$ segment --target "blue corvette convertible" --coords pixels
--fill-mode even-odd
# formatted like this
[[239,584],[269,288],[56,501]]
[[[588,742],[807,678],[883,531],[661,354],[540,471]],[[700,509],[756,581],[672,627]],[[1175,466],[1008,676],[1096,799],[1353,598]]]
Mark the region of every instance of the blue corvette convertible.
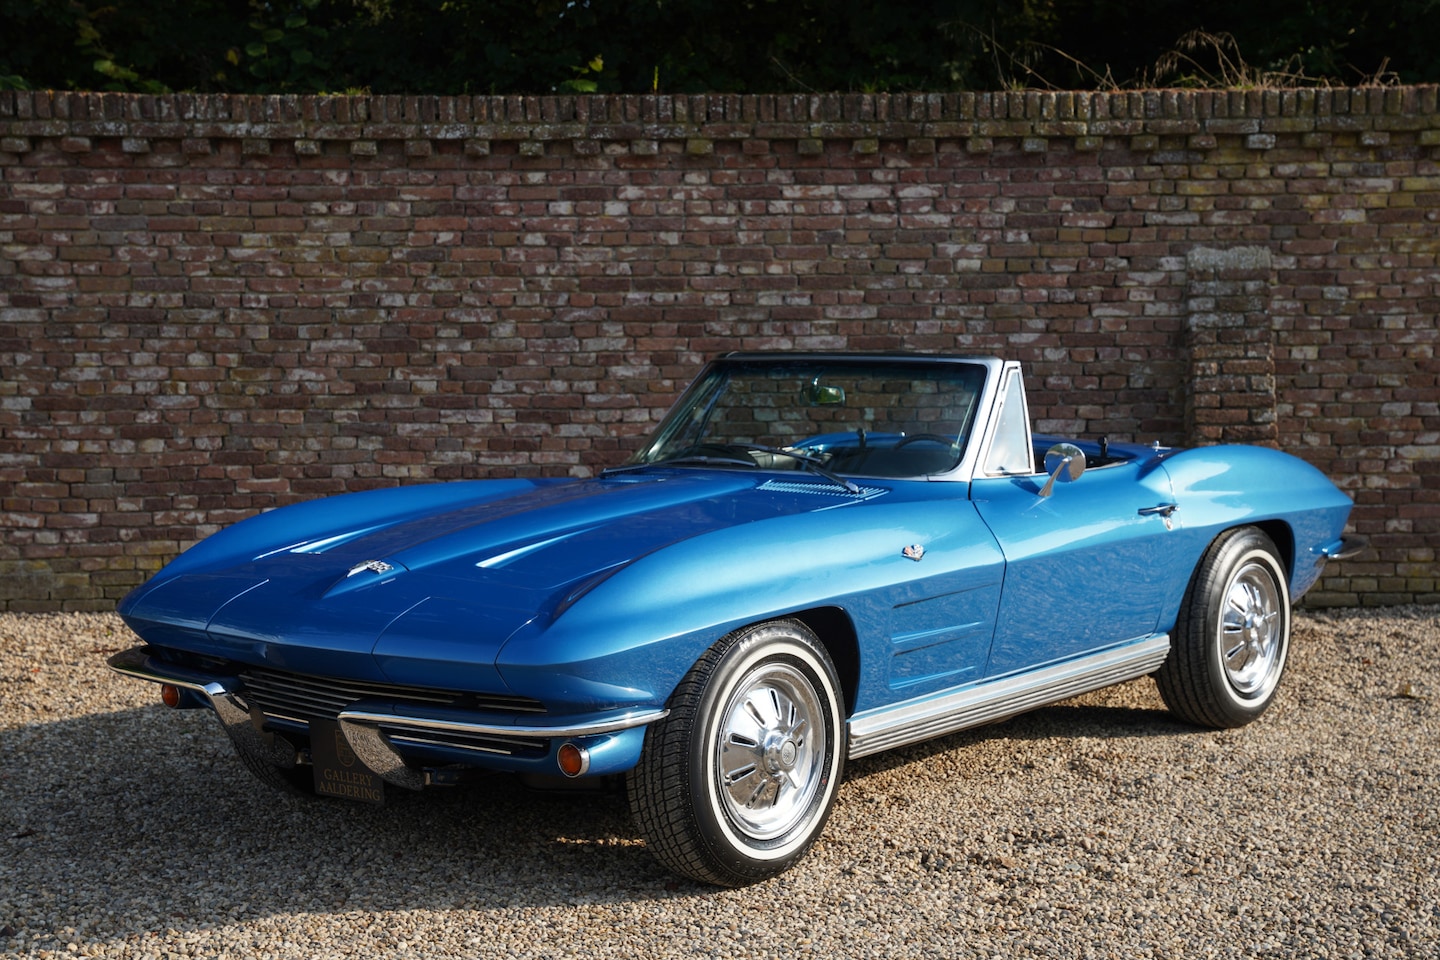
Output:
[[278,788],[380,802],[388,790],[454,783],[491,770],[571,779],[623,776],[638,829],[661,864],[704,882],[737,886],[773,876],[797,861],[824,828],[846,760],[984,723],[1148,673],[1175,715],[1205,727],[1242,726],[1271,704],[1287,660],[1291,603],[1315,582],[1324,563],[1359,548],[1343,534],[1351,501],[1303,461],[1266,448],[1220,447],[1184,450],[1033,436],[1019,364],[987,357],[732,354],[708,364],[636,456],[592,479],[463,481],[359,493],[283,508],[246,520],[194,546],[122,601],[119,611],[145,644],[110,659],[120,673],[158,683],[167,705],[213,709],[249,770]]

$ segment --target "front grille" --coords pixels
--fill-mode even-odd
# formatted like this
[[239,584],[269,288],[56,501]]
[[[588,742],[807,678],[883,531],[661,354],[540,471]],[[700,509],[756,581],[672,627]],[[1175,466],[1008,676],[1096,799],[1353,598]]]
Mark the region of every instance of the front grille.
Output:
[[382,724],[380,728],[390,742],[397,746],[441,747],[481,753],[511,756],[545,756],[548,752],[550,743],[548,739],[505,737],[495,735],[429,731],[419,732],[403,728],[398,729]]
[[470,711],[509,713],[544,713],[544,705],[532,699],[507,695],[458,692],[388,684],[304,676],[260,668],[249,668],[239,673],[246,699],[268,716],[306,722],[316,719],[334,720],[341,711],[362,700],[373,699],[403,704],[429,704]]

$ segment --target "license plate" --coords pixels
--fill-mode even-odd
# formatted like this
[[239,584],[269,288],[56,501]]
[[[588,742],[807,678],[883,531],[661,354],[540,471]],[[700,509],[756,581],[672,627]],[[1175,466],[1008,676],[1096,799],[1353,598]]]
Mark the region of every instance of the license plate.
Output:
[[350,747],[337,723],[313,720],[310,725],[312,759],[315,790],[317,794],[379,805],[384,804],[384,780],[363,764]]

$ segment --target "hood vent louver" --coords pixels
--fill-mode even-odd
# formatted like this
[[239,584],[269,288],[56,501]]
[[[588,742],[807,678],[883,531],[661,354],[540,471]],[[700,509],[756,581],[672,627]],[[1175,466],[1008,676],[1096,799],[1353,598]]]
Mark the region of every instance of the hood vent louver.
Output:
[[887,492],[882,488],[870,487],[860,487],[858,491],[852,493],[836,485],[816,482],[768,480],[756,487],[760,491],[800,494],[806,494],[849,499],[864,499]]

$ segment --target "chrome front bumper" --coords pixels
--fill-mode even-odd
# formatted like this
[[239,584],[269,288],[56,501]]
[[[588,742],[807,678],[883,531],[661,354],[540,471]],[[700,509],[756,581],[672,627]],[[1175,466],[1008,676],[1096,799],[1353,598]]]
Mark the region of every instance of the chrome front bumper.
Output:
[[1329,561],[1342,561],[1354,558],[1369,548],[1368,538],[1354,534],[1343,536],[1338,540],[1318,550],[1317,565],[1323,564]]
[[[549,725],[475,722],[424,713],[424,704],[402,705],[363,699],[339,711],[335,719],[351,749],[366,766],[388,782],[409,789],[420,789],[428,783],[425,771],[410,765],[391,739],[425,742],[439,736],[486,738],[523,741],[582,740],[605,737],[640,728],[667,716],[666,709],[643,709],[583,718]],[[157,660],[146,647],[136,647],[111,656],[107,664],[118,673],[141,680],[170,685],[194,693],[210,704],[238,751],[286,770],[294,767],[300,759],[297,749],[280,734],[265,729],[267,717],[244,699],[244,682],[237,677],[214,677],[187,667]],[[449,749],[487,751],[450,743]]]

